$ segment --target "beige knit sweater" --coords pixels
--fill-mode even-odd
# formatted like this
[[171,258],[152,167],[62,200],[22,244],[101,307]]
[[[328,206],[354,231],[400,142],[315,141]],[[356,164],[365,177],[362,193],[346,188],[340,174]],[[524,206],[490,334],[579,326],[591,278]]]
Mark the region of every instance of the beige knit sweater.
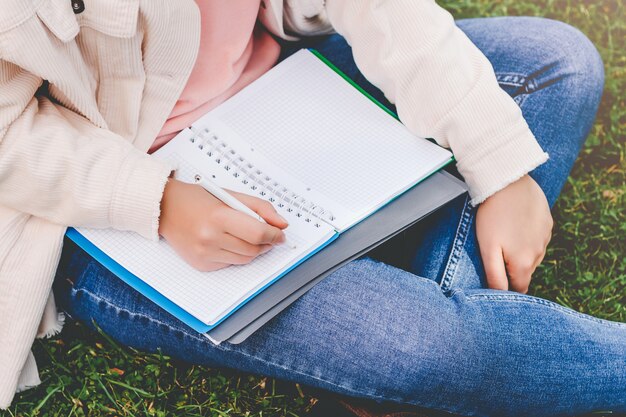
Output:
[[[199,15],[194,0],[85,0],[86,10],[75,16],[69,0],[2,0],[0,8],[0,378],[0,408],[9,406],[15,391],[40,383],[30,348],[35,337],[54,334],[61,326],[50,292],[66,226],[110,227],[134,231],[149,239],[157,239],[160,197],[171,167],[145,154],[166,119],[183,88],[195,61],[199,39]],[[433,137],[456,154],[459,169],[468,183],[474,203],[478,203],[546,160],[547,156],[538,145],[515,103],[499,88],[490,63],[454,24],[452,17],[431,0],[265,0],[259,18],[270,31],[284,38],[337,31],[350,41],[359,69],[397,105],[400,118],[416,135]]]

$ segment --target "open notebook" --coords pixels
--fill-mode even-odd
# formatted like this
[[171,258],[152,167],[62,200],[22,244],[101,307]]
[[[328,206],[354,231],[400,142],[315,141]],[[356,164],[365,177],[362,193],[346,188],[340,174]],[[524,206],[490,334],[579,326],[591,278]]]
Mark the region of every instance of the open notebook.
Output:
[[224,188],[250,194],[268,200],[289,223],[286,233],[290,245],[280,245],[246,265],[231,266],[217,271],[204,273],[195,270],[178,257],[165,240],[150,242],[131,232],[82,228],[68,230],[68,236],[132,286],[201,333],[213,328],[262,290],[329,243],[340,234],[367,217],[452,160],[450,152],[424,139],[415,137],[399,122],[358,90],[311,51],[302,50],[282,62],[237,94],[201,118],[156,152],[153,156],[171,161],[177,168],[176,179],[193,183],[194,174],[203,175]]

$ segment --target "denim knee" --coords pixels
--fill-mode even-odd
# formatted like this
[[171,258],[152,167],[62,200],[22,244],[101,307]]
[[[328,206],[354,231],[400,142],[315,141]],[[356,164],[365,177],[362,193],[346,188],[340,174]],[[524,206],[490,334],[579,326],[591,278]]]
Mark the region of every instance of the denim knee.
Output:
[[388,372],[388,378],[382,378],[376,382],[376,388],[380,391],[373,394],[397,401],[410,403],[429,408],[437,408],[455,413],[462,413],[464,405],[458,402],[458,398],[474,398],[483,382],[489,380],[489,375],[499,367],[497,355],[491,355],[487,348],[496,340],[479,340],[480,329],[488,324],[475,319],[479,313],[466,303],[466,296],[461,289],[447,296],[431,295],[427,298],[434,298],[432,305],[434,314],[427,314],[428,302],[420,305],[420,320],[406,322],[413,325],[407,332],[408,337],[387,337],[385,356],[379,363],[388,365],[393,371]]
[[545,48],[547,53],[556,53],[555,64],[562,68],[560,72],[574,78],[576,83],[584,88],[587,93],[599,101],[604,85],[604,65],[601,57],[597,49],[587,36],[578,29],[564,22],[545,18],[534,18],[536,22],[536,28],[547,40],[541,45],[536,46],[540,48]]

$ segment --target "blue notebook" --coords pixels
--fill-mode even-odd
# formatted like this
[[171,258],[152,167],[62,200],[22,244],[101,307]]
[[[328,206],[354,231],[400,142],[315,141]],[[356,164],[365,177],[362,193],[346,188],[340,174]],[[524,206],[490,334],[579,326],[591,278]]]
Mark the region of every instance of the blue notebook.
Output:
[[185,263],[162,238],[159,242],[148,241],[134,233],[105,229],[70,229],[67,236],[135,289],[199,332],[211,330],[277,280],[345,232],[453,160],[450,152],[422,138],[415,137],[397,120],[358,90],[311,51],[302,50],[282,62],[228,100],[202,117],[152,155],[167,160],[175,166],[177,179],[191,183],[195,174],[206,176],[224,188],[253,195],[268,200],[289,223],[286,233],[290,245],[280,245],[246,265],[238,265],[211,272],[199,272]]

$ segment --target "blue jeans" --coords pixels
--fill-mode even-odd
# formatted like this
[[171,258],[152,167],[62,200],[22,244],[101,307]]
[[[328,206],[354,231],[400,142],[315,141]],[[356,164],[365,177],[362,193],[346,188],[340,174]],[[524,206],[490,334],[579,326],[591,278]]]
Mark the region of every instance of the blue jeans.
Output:
[[[411,404],[467,415],[488,416],[516,416],[570,415],[596,410],[626,411],[626,325],[593,318],[542,299],[511,292],[484,289],[484,275],[475,234],[474,210],[463,196],[377,252],[352,262],[331,275],[243,343],[214,345],[134,291],[71,243],[65,246],[55,285],[58,302],[71,316],[90,325],[92,320],[119,342],[148,351],[163,350],[166,354],[199,364],[221,366],[299,382],[349,396]],[[543,19],[514,17],[460,20],[456,23],[491,60],[501,86],[514,98],[550,160],[531,173],[553,205],[592,124],[603,89],[603,65],[594,47],[579,31],[559,22]],[[383,102],[382,94],[366,81],[355,66],[349,46],[337,35],[284,46],[284,56],[303,45],[316,48]]]

